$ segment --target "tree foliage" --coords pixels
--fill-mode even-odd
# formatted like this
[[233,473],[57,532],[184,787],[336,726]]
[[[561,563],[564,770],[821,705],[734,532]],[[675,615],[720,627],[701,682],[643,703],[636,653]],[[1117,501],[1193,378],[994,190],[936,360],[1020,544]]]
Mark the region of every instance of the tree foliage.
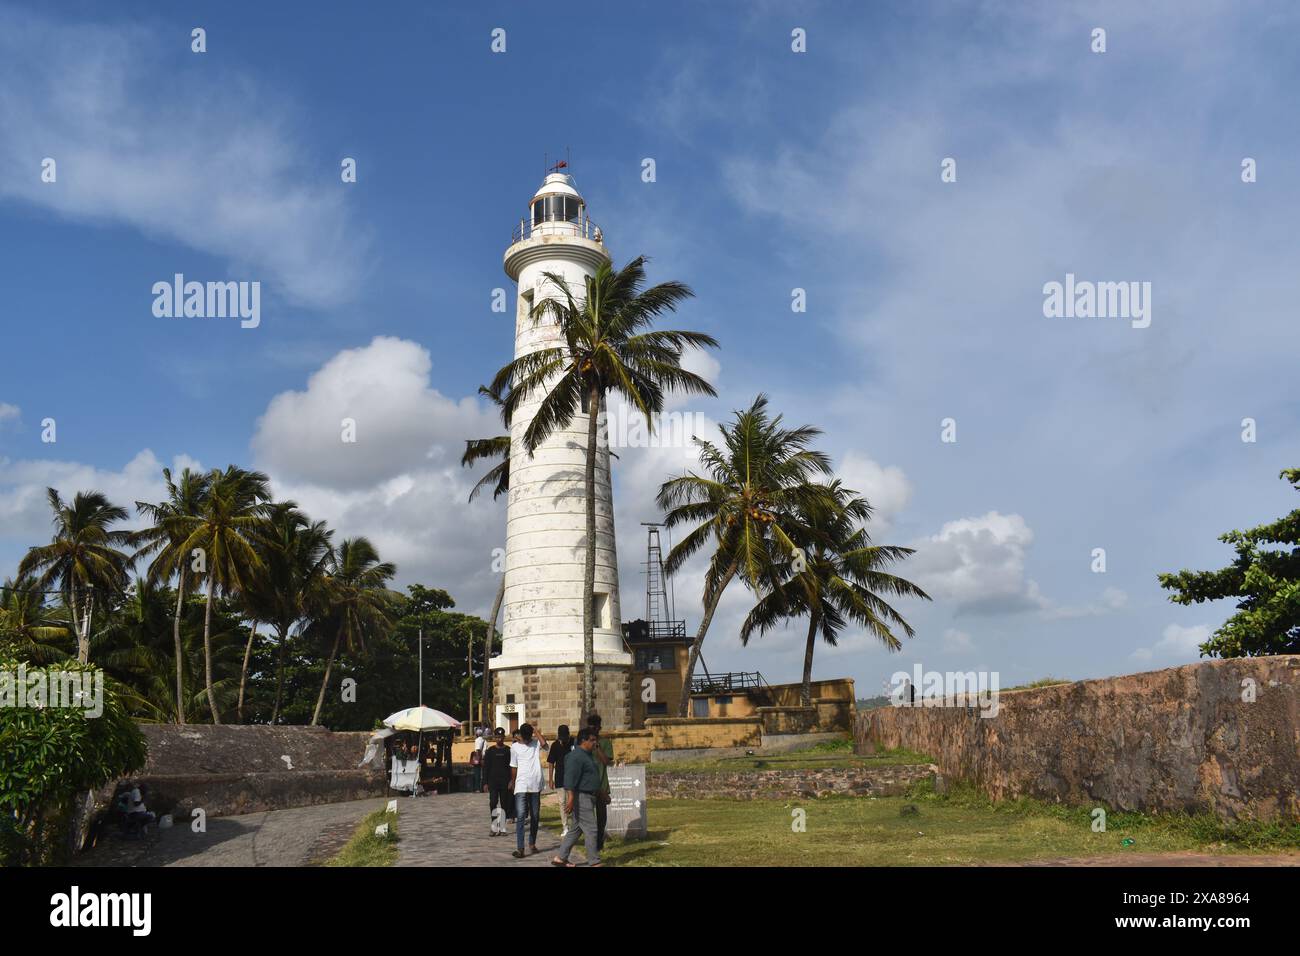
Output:
[[[0,814],[10,822],[0,840],[0,856],[5,864],[46,861],[60,841],[47,838],[61,822],[77,796],[141,769],[148,754],[144,737],[129,714],[121,688],[112,680],[103,680],[103,713],[91,718],[81,709],[49,706],[0,706]],[[93,675],[97,669],[71,660],[58,664],[56,670]],[[0,658],[0,671],[16,679],[21,661],[12,657]],[[46,680],[55,669],[26,665],[26,679]]]
[[[1171,602],[1187,605],[1232,598],[1237,600],[1237,611],[1199,648],[1203,656],[1234,657],[1300,653],[1300,508],[1278,520],[1246,530],[1233,530],[1218,539],[1234,547],[1237,558],[1227,567],[1212,571],[1182,571],[1159,575],[1161,587],[1175,592],[1170,598]],[[1300,492],[1300,468],[1281,471],[1280,477]]]

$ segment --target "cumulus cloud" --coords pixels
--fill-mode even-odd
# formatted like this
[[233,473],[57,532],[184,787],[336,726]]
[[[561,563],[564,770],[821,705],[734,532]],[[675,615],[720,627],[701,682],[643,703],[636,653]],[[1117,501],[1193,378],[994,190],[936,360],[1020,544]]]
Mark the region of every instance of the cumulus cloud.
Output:
[[1025,576],[1026,553],[1033,541],[1033,534],[1022,516],[1015,514],[1006,515],[991,511],[982,516],[965,518],[945,523],[939,532],[914,544],[918,551],[909,561],[909,574],[936,599],[952,602],[958,610],[974,613],[1007,613],[1042,609],[1049,605],[1039,592],[1037,584]]
[[277,497],[292,500],[315,519],[325,520],[335,530],[334,541],[363,534],[372,541],[383,558],[397,564],[399,585],[421,583],[446,589],[456,599],[458,609],[486,617],[501,577],[494,566],[494,549],[504,547],[505,501],[493,502],[489,497],[467,503],[469,482],[449,467],[415,468],[365,487],[339,489],[271,477]]
[[[53,486],[67,499],[81,491],[96,490],[105,494],[109,501],[126,509],[134,519],[134,501],[160,501],[165,491],[161,472],[165,463],[151,450],[144,448],[119,469],[103,468],[77,462],[42,459],[13,460],[0,457],[0,569],[0,577],[11,574],[28,547],[47,540],[52,531],[51,516],[45,490]],[[170,462],[174,472],[187,467],[201,469],[200,463],[185,455],[178,455]]]
[[1209,639],[1214,629],[1209,625],[1184,626],[1170,623],[1164,630],[1161,639],[1150,647],[1139,648],[1131,655],[1135,660],[1149,661],[1155,658],[1170,659],[1181,659],[1190,662],[1199,658],[1199,646]]
[[11,422],[19,420],[21,414],[21,410],[18,406],[8,403],[0,402],[0,423]]
[[[185,38],[164,37],[147,27],[62,22],[11,9],[0,9],[0,164],[13,173],[0,177],[0,197],[29,202],[75,220],[122,224],[225,259],[236,278],[265,281],[290,301],[320,307],[348,300],[361,280],[368,242],[347,211],[336,167],[327,168],[291,134],[292,106],[278,102],[272,92],[210,57],[194,57]],[[41,164],[46,157],[56,160],[57,181],[41,182]],[[162,265],[157,280],[171,280],[170,268]],[[192,68],[199,59],[213,70]],[[184,56],[188,70],[174,61]]]
[[[401,583],[421,582],[448,589],[462,610],[486,615],[500,578],[494,566],[494,549],[504,547],[504,502],[484,496],[468,504],[468,492],[487,464],[473,471],[460,467],[465,440],[501,434],[503,428],[496,410],[475,398],[450,399],[431,386],[434,365],[428,349],[409,340],[380,336],[364,346],[338,352],[309,377],[306,388],[275,395],[258,422],[252,441],[255,463],[270,474],[277,496],[296,501],[306,512],[336,528],[336,540],[356,535],[369,536],[384,558],[396,562]],[[355,421],[356,442],[343,442],[341,423],[346,417]]]
[[[380,336],[364,347],[341,351],[310,376],[305,390],[284,392],[274,397],[259,420],[252,443],[256,463],[286,481],[312,484],[333,489],[364,489],[414,470],[460,475],[459,459],[467,439],[493,436],[503,432],[499,416],[473,397],[456,401],[441,394],[429,382],[434,363],[427,349],[409,340]],[[343,420],[355,421],[355,442],[343,442]]]
[[850,451],[844,457],[837,473],[847,487],[856,491],[869,502],[873,510],[871,529],[874,533],[888,528],[894,519],[906,507],[912,496],[913,488],[902,469],[895,466],[883,466],[857,451]]

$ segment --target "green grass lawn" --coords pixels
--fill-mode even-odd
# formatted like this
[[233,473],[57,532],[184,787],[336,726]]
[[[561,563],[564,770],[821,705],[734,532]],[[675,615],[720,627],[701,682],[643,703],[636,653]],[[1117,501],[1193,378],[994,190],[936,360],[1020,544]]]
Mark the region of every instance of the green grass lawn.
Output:
[[[388,813],[383,809],[369,815],[361,822],[352,836],[336,856],[326,862],[325,866],[350,867],[383,867],[393,865],[397,858],[397,815]],[[376,836],[374,830],[382,823],[389,823],[389,830],[386,837]]]
[[[626,842],[611,838],[604,853],[610,865],[717,866],[799,866],[962,865],[1139,852],[1195,851],[1221,853],[1267,850],[1272,852],[1300,850],[1300,826],[1224,825],[1211,818],[1110,813],[1106,833],[1092,832],[1090,811],[1024,800],[995,804],[969,789],[958,788],[945,797],[918,791],[907,797],[873,798],[845,796],[802,801],[768,800],[649,800],[649,839]],[[792,830],[795,809],[806,810],[806,832]],[[546,807],[542,822],[558,831],[558,809]],[[909,804],[918,812],[902,814]]]

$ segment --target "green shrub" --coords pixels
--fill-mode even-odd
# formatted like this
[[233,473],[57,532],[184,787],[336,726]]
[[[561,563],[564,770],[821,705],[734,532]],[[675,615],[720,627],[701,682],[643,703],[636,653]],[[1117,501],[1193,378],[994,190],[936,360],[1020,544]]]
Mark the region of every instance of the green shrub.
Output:
[[[20,707],[10,700],[0,707],[0,811],[10,823],[0,830],[0,863],[7,865],[49,862],[58,855],[60,842],[54,834],[70,820],[74,799],[113,780],[140,770],[147,756],[147,742],[127,712],[120,690],[113,681],[103,680],[102,714],[91,717],[78,707]],[[46,680],[49,673],[78,671],[93,675],[97,668],[68,661],[50,669],[25,664],[26,679]],[[18,674],[19,661],[0,657],[0,681],[8,677],[10,690]]]

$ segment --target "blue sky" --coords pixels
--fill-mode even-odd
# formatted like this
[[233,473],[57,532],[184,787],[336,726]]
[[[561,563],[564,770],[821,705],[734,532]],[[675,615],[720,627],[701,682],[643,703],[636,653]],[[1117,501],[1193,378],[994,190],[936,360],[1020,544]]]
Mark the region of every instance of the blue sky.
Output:
[[[503,534],[504,503],[463,504],[472,477],[457,466],[463,440],[497,430],[474,390],[511,356],[511,322],[490,308],[505,245],[551,157],[571,149],[573,174],[617,261],[647,253],[653,279],[679,278],[697,290],[680,323],[715,334],[723,349],[697,366],[716,382],[719,399],[678,405],[717,422],[764,390],[792,422],[819,424],[842,476],[877,504],[876,540],[919,548],[904,570],[935,594],[933,605],[905,605],[919,635],[891,657],[857,633],[818,653],[818,676],[853,676],[867,695],[896,669],[997,669],[1005,685],[1050,674],[1079,678],[1183,664],[1231,608],[1170,606],[1157,572],[1227,563],[1218,533],[1269,519],[1295,507],[1277,472],[1297,463],[1294,214],[1297,197],[1295,10],[1284,3],[1126,3],[388,4],[377,11],[290,3],[66,4],[0,4],[0,305],[7,349],[0,380],[0,574],[49,531],[42,490],[98,487],[122,503],[157,495],[162,465],[244,463],[267,469],[279,490],[347,534],[367,533],[410,581],[448,587],[463,609],[486,613],[495,585],[489,561]],[[625,618],[641,609],[642,530],[658,483],[688,464],[680,450],[628,450],[615,467]],[[180,271],[189,279],[261,281],[262,323],[154,317],[150,287]],[[704,651],[711,669],[759,669],[772,681],[799,676],[802,628],[737,645],[746,594],[729,593]],[[1079,279],[1152,282],[1152,323],[1043,317],[1043,283]],[[698,566],[677,581],[679,613],[698,621]],[[340,451],[336,426],[342,413],[366,423],[355,456]],[[341,158],[357,159],[358,183],[340,182]],[[207,29],[207,53],[190,52],[193,27]],[[57,182],[40,182],[42,158],[57,160]],[[1257,160],[1258,182],[1241,182],[1242,158]],[[940,421],[957,420],[957,442],[940,442]],[[41,443],[43,418],[57,420],[58,442]],[[791,289],[806,289],[807,313],[791,312]],[[943,158],[957,160],[957,182],[940,182]],[[807,53],[791,52],[793,28],[807,30]],[[1107,30],[1106,53],[1089,50],[1094,27]],[[1257,420],[1258,441],[1240,441],[1244,417]],[[506,30],[506,53],[490,52],[492,29]],[[1089,569],[1096,547],[1107,549],[1106,574]],[[656,182],[641,181],[645,157],[656,160]]]

